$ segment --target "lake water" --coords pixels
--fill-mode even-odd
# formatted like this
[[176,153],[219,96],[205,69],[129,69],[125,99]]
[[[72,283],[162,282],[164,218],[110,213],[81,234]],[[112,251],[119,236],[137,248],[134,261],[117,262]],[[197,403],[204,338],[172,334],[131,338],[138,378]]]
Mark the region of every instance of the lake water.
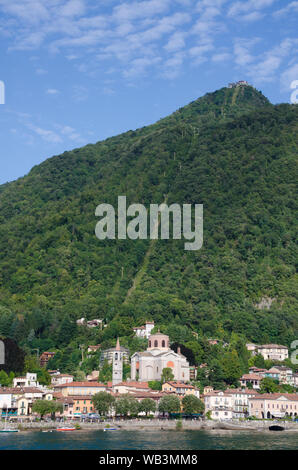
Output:
[[298,433],[276,432],[247,432],[225,431],[184,431],[180,432],[170,431],[145,431],[80,431],[61,433],[56,432],[48,433],[43,433],[39,431],[29,432],[21,432],[13,434],[0,434],[0,450],[127,450],[296,450],[298,446]]

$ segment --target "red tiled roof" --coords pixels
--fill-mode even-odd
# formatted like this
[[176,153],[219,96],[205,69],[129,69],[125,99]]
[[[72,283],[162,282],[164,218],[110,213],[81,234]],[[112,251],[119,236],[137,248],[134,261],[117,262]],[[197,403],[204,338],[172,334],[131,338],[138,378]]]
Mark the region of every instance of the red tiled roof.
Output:
[[147,382],[143,382],[131,381],[129,382],[122,382],[115,385],[113,386],[124,386],[134,388],[142,388],[149,389],[149,386]]
[[251,398],[251,399],[255,400],[256,399],[277,399],[281,397],[285,397],[289,400],[293,400],[298,401],[298,394],[280,393],[268,393],[266,394],[258,394],[258,395]]
[[250,374],[244,374],[241,378],[240,380],[262,380],[262,377],[258,374],[252,373]]
[[169,384],[175,388],[184,388],[195,389],[195,387],[194,386],[189,384],[185,384],[181,382],[168,381],[165,383]]

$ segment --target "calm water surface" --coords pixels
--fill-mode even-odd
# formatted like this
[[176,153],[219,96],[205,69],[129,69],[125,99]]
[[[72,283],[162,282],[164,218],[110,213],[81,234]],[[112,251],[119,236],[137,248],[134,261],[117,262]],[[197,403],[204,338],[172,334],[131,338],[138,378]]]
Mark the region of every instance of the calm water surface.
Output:
[[85,450],[217,450],[237,450],[251,450],[255,449],[266,450],[281,450],[285,449],[294,450],[298,449],[298,433],[272,432],[261,433],[257,432],[213,431],[184,431],[180,432],[170,431],[111,431],[107,432],[99,431],[79,431],[68,433],[43,433],[39,431],[29,432],[21,432],[13,434],[0,434],[0,450]]

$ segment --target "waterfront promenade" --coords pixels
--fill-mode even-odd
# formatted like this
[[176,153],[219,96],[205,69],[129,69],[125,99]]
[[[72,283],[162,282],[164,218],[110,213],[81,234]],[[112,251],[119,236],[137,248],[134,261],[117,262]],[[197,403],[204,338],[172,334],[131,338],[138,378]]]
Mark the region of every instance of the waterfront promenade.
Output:
[[[121,420],[101,422],[76,422],[82,430],[89,431],[102,430],[107,427],[116,427],[122,430],[131,431],[154,431],[158,430],[162,431],[179,430],[222,430],[257,431],[267,431],[272,424],[277,424],[283,427],[285,431],[298,432],[298,423],[287,421],[276,421],[266,420],[242,421],[238,420],[220,421],[207,420],[203,421],[187,420],[183,420],[180,422],[173,420],[133,420]],[[23,421],[25,422],[10,423],[8,427],[15,428],[22,430],[48,430],[55,429],[62,425],[62,423],[57,421],[43,421],[33,422]],[[65,426],[73,426],[74,421],[67,421],[63,423],[64,427]],[[4,429],[4,422],[0,422],[0,429]]]

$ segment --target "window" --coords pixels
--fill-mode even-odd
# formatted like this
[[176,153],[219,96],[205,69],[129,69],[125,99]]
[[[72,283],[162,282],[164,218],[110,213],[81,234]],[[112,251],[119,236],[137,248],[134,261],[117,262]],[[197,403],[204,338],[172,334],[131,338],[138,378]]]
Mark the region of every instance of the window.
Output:
[[163,340],[162,343],[162,347],[165,347],[165,340]]
[[149,346],[151,349],[151,339],[149,342]]
[[156,339],[154,342],[154,347],[158,347],[158,342]]

